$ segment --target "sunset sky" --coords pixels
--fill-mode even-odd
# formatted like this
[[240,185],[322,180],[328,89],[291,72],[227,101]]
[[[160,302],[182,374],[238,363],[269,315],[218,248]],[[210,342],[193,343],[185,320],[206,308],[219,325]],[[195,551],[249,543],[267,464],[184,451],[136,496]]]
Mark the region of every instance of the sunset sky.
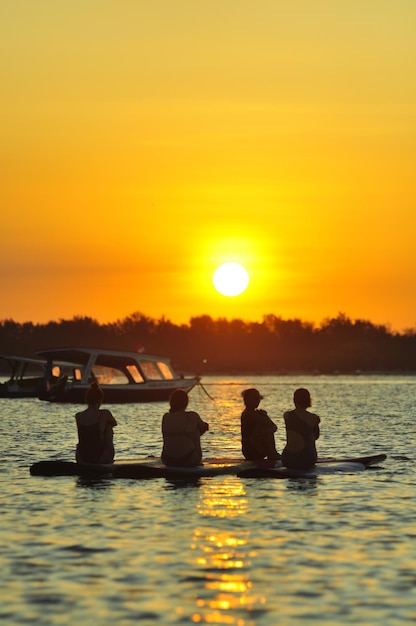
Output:
[[[410,0],[3,0],[0,5],[1,92],[0,160],[1,282],[0,320],[44,322],[87,315],[101,322],[114,321],[136,312],[182,324],[199,315],[261,321],[265,314],[316,322],[341,313],[402,331],[416,326],[416,1]],[[225,261],[241,262],[250,274],[250,286],[241,296],[229,297],[218,294],[211,281],[214,270]]]

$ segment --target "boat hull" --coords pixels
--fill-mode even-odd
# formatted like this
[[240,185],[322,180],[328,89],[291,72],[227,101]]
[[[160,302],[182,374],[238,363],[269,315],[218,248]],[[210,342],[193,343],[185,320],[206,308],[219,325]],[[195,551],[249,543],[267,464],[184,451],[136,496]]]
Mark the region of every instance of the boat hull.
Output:
[[[127,385],[125,388],[112,385],[103,385],[101,386],[106,404],[119,403],[144,403],[168,401],[171,394],[174,390],[180,388],[189,391],[198,384],[198,379],[180,379],[176,381],[169,381],[169,385],[159,386],[148,384]],[[80,404],[85,403],[85,398],[88,387],[83,385],[72,386],[59,390],[53,390],[39,394],[39,399],[51,402]]]
[[40,378],[34,382],[33,385],[25,385],[19,386],[18,384],[10,385],[7,382],[0,384],[0,398],[9,398],[13,399],[26,398],[37,398],[42,384],[42,379]]

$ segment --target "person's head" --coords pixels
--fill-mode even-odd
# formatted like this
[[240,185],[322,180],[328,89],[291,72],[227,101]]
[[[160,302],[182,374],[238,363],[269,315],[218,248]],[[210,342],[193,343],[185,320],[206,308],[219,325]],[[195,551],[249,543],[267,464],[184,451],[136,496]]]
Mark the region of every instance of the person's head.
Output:
[[254,388],[246,389],[242,394],[244,403],[247,408],[254,409],[258,407],[262,398],[258,390]]
[[103,398],[103,392],[99,386],[97,382],[92,382],[88,390],[87,390],[85,399],[87,404],[90,406],[101,405]]
[[311,407],[311,398],[310,394],[308,390],[304,388],[299,388],[294,392],[294,396],[293,398],[296,408],[305,409]]
[[170,396],[170,412],[186,409],[189,400],[187,392],[183,389],[175,389]]

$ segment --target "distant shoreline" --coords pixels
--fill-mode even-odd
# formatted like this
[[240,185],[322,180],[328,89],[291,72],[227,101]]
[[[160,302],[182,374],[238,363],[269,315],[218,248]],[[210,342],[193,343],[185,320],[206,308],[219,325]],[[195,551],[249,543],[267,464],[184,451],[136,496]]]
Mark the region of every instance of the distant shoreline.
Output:
[[[274,376],[283,378],[293,376],[309,376],[314,377],[327,376],[331,376],[335,377],[340,376],[358,377],[373,376],[416,376],[416,370],[408,370],[404,371],[398,370],[376,370],[355,372],[351,371],[318,372],[305,370],[298,370],[282,372],[280,371],[242,371],[232,370],[234,371],[197,372],[197,375],[202,377],[215,376]],[[185,376],[190,376],[195,374],[195,372],[188,371],[180,373]]]

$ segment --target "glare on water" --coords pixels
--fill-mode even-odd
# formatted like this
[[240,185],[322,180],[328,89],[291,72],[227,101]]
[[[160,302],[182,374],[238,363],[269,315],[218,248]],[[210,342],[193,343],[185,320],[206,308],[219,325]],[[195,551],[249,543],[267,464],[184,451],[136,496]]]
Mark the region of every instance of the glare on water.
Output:
[[[359,473],[326,475],[311,479],[241,479],[230,475],[185,482],[169,480],[89,479],[74,477],[31,477],[29,464],[42,459],[73,459],[76,437],[74,417],[77,406],[45,404],[37,400],[1,400],[1,525],[0,584],[2,591],[0,618],[4,624],[68,624],[89,625],[170,624],[229,624],[235,626],[315,623],[320,624],[406,624],[416,620],[416,561],[414,439],[416,381],[411,377],[366,376],[252,377],[208,377],[203,381],[215,403],[199,388],[191,393],[190,407],[210,423],[210,430],[202,439],[204,456],[240,456],[239,418],[242,409],[241,390],[256,385],[264,396],[262,406],[278,424],[277,447],[281,450],[284,439],[282,412],[291,407],[294,388],[307,385],[311,392],[315,410],[322,418],[322,434],[318,444],[319,456],[357,456],[385,451],[389,458],[379,467]],[[161,453],[160,423],[165,404],[110,406],[119,424],[114,434],[118,458],[140,458]]]

